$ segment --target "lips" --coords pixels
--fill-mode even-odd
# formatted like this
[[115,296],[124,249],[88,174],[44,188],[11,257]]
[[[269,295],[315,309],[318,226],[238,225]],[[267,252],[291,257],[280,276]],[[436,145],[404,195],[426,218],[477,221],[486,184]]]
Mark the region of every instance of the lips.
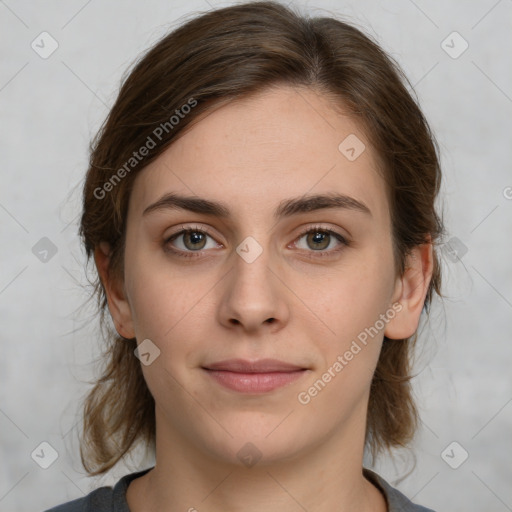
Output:
[[240,359],[233,359],[209,364],[203,368],[210,370],[228,371],[239,373],[262,373],[285,372],[291,372],[305,369],[305,368],[281,361],[273,359],[263,359],[252,362]]
[[274,359],[264,359],[256,361],[248,361],[240,359],[234,359],[208,364],[202,368],[219,384],[228,389],[241,393],[256,394],[269,392],[287,385],[302,377],[309,369]]

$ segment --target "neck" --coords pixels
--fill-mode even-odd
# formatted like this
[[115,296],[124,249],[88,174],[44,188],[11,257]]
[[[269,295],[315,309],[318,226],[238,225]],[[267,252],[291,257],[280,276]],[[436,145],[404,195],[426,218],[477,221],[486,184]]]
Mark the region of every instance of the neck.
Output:
[[[379,512],[386,512],[385,499],[378,489],[363,477],[362,468],[364,438],[355,440],[342,435],[333,436],[324,442],[285,460],[271,461],[262,460],[251,467],[233,463],[208,454],[205,449],[189,442],[175,432],[166,430],[157,410],[156,461],[155,468],[142,477],[133,481],[128,489],[127,498],[130,509],[135,512],[158,510],[165,512],[180,510],[192,512],[216,511],[255,512],[265,511],[295,512],[301,509],[312,512],[343,511],[353,510]],[[346,431],[364,433],[364,415],[362,424],[356,430],[354,425]]]

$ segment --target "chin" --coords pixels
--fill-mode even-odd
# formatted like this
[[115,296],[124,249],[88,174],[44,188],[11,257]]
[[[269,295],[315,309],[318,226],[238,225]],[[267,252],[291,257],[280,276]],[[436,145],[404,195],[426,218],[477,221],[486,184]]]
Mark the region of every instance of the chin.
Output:
[[289,411],[277,419],[273,416],[267,418],[261,413],[254,412],[242,415],[237,421],[221,423],[233,437],[230,437],[227,433],[220,438],[206,435],[203,437],[204,443],[208,445],[208,450],[217,458],[228,464],[232,464],[243,467],[266,466],[293,459],[297,457],[306,449],[309,444],[315,444],[316,438],[309,441],[305,436],[304,428],[299,425],[295,425],[291,418],[284,419]]

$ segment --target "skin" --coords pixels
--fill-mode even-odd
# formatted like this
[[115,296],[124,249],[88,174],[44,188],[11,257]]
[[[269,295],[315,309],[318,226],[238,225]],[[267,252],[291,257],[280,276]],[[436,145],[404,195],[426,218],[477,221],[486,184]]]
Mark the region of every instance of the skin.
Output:
[[[385,335],[397,339],[409,337],[416,331],[432,271],[432,247],[428,243],[413,250],[403,276],[394,275],[390,215],[383,179],[377,171],[377,157],[360,127],[312,89],[278,86],[221,107],[199,121],[136,177],[130,199],[127,223],[124,282],[117,282],[108,276],[108,244],[102,244],[95,251],[96,264],[106,288],[110,312],[118,332],[126,338],[149,339],[162,351],[152,364],[141,367],[156,404],[156,468],[131,483],[126,496],[131,511],[298,511],[301,506],[309,511],[345,510],[386,511],[384,496],[362,474],[363,445],[370,384]],[[269,357],[308,368],[297,381],[271,392],[255,395],[240,394],[223,388],[200,368],[207,363],[234,358],[253,360]],[[350,346],[352,341],[397,302],[403,309],[305,406],[296,397],[318,380]],[[280,201],[299,196],[332,192],[344,193],[366,204],[372,214],[346,209],[323,209],[276,220],[272,216]],[[170,191],[222,202],[232,211],[228,220],[178,209],[161,210],[142,216],[144,209]],[[192,254],[195,245],[185,236],[165,242],[183,227],[210,230],[197,258],[181,258],[165,250],[169,245]],[[337,148],[350,133],[366,143],[366,150],[354,161],[349,161]],[[336,231],[350,241],[347,247],[332,236],[322,243],[300,234],[305,229],[319,227]],[[256,239],[263,252],[249,264],[235,250],[248,235]],[[236,454],[248,441],[255,445],[262,457],[253,467],[245,467]],[[316,258],[319,249],[331,255]]]

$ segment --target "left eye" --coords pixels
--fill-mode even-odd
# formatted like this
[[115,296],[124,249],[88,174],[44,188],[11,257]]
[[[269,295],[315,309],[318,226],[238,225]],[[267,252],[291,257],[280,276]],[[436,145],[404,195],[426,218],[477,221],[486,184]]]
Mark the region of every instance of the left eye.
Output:
[[334,252],[332,251],[327,251],[332,242],[339,242],[334,245],[347,245],[346,239],[339,234],[331,230],[315,228],[307,231],[298,237],[299,241],[305,238],[306,242],[306,247],[299,247],[299,243],[295,244],[298,248],[305,249],[313,249],[314,252]]

